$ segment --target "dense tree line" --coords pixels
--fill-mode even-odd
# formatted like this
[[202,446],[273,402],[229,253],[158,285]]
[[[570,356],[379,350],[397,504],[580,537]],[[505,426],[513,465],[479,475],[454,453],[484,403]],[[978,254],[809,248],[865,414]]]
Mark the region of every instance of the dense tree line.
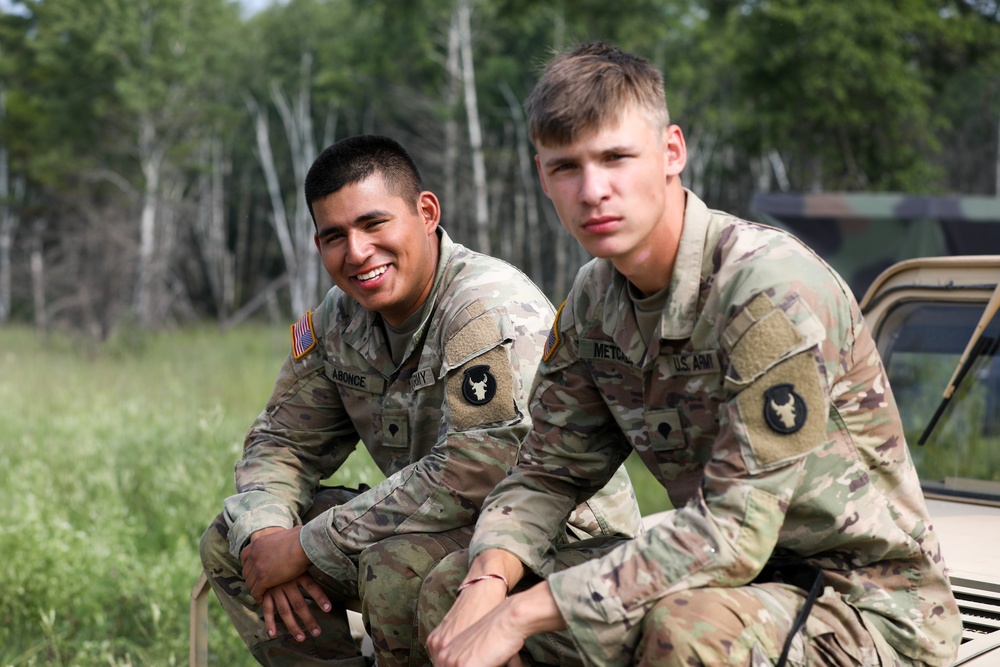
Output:
[[301,188],[305,170],[322,147],[351,133],[374,132],[395,136],[413,152],[428,185],[442,197],[445,226],[458,241],[518,265],[558,301],[584,255],[563,231],[537,185],[521,104],[551,49],[600,38],[646,56],[664,70],[671,114],[686,132],[692,156],[684,180],[713,206],[745,214],[753,191],[860,190],[997,195],[1000,112],[1000,9],[994,0],[566,0],[291,0],[246,18],[234,0],[12,0],[0,14],[0,322],[31,321],[40,329],[69,328],[103,340],[124,326],[157,327],[206,318],[228,325],[261,311],[283,321],[312,306],[329,283],[317,261]]

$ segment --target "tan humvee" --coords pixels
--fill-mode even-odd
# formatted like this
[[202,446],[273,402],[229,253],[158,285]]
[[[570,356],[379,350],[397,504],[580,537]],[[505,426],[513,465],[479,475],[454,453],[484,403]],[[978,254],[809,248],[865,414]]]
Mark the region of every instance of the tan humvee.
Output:
[[860,305],[874,334],[904,421],[904,427],[963,618],[963,642],[955,666],[984,667],[1000,665],[1000,443],[1000,273],[1000,255],[923,258],[903,261],[887,269],[870,285]]

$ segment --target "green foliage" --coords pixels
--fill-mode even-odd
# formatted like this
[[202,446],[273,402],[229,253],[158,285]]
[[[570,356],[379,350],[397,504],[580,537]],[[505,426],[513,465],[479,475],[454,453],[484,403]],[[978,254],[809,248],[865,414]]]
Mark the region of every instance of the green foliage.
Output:
[[[5,409],[0,425],[0,484],[5,496],[0,518],[0,665],[185,665],[188,652],[188,596],[199,572],[197,545],[203,530],[232,490],[232,467],[240,452],[243,434],[264,402],[287,344],[284,331],[247,328],[222,335],[210,329],[175,335],[149,336],[137,353],[122,347],[117,354],[81,355],[74,340],[55,338],[41,344],[26,330],[0,329],[0,397]],[[210,647],[217,664],[250,664],[242,644],[216,611]]]
[[[663,71],[669,108],[688,139],[689,157],[684,182],[714,207],[747,216],[752,194],[759,189],[994,194],[1000,93],[1000,24],[995,0],[826,0],[578,0],[286,0],[245,18],[234,0],[11,0],[0,11],[0,89],[8,111],[0,123],[0,144],[9,154],[9,175],[28,183],[13,212],[20,224],[12,252],[15,315],[32,316],[28,256],[31,244],[43,244],[49,309],[61,325],[107,333],[134,304],[132,285],[140,252],[153,243],[157,260],[149,290],[159,298],[155,323],[232,313],[285,270],[247,102],[252,98],[267,117],[270,143],[286,209],[302,198],[295,176],[310,157],[301,147],[367,131],[393,135],[411,150],[429,188],[443,196],[449,233],[459,242],[476,246],[467,221],[474,195],[467,118],[461,83],[449,78],[449,31],[463,2],[470,9],[471,41],[487,183],[493,252],[525,269],[548,293],[556,293],[583,255],[570,250],[563,275],[533,260],[532,253],[558,255],[565,238],[536,182],[523,183],[513,101],[523,101],[553,50],[600,38],[647,57]],[[289,135],[275,91],[310,119],[312,137]],[[542,222],[515,246],[506,230],[536,216]],[[156,213],[156,236],[140,239],[141,212]],[[115,270],[96,271],[83,258]]]
[[809,189],[811,182],[821,181],[827,189],[922,191],[933,183],[929,159],[939,148],[929,107],[931,89],[915,62],[919,52],[914,35],[920,17],[891,3],[854,0],[836,3],[805,0],[773,0],[761,3],[742,3],[729,13],[726,28],[737,45],[733,62],[739,73],[741,91],[750,111],[744,120],[746,134],[758,136],[763,149],[775,147],[792,159],[797,189]]

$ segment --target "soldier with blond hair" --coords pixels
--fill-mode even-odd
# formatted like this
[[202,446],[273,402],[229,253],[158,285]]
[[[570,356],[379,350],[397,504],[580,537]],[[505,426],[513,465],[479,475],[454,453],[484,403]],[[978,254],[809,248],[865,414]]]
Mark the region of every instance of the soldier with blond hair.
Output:
[[[311,165],[304,191],[315,225],[315,244],[334,285],[314,311],[307,312],[291,328],[290,349],[267,405],[249,430],[236,471],[236,491],[201,539],[201,558],[210,583],[253,656],[263,665],[364,665],[370,663],[350,634],[343,603],[359,599],[378,665],[423,665],[428,659],[415,638],[415,601],[424,576],[441,557],[468,544],[484,498],[514,464],[520,442],[529,427],[527,397],[554,313],[549,301],[525,275],[505,262],[472,251],[452,241],[439,225],[441,206],[433,193],[424,189],[416,166],[400,144],[386,137],[367,135],[346,138],[327,148]],[[600,494],[579,503],[559,541],[636,534],[639,512],[623,468]],[[321,484],[339,469],[360,441],[386,478],[355,490]]]
[[[450,555],[431,572],[420,593],[419,622],[435,666],[474,667],[510,664],[663,665],[947,665],[956,653],[962,626],[890,388],[871,334],[849,289],[836,273],[793,236],[710,208],[680,182],[688,154],[682,130],[669,122],[661,74],[646,61],[605,44],[591,44],[552,60],[527,102],[540,181],[566,229],[595,258],[581,269],[550,333],[530,402],[533,424],[514,470],[487,498],[469,550]],[[586,550],[553,542],[571,508],[599,487],[632,451],[662,484],[675,509],[638,538]]]

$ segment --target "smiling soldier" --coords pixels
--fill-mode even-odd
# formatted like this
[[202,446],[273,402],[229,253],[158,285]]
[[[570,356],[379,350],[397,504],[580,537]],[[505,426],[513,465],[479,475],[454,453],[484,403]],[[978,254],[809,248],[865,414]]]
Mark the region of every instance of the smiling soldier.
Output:
[[[470,549],[445,558],[424,582],[419,617],[435,666],[484,667],[508,664],[554,664],[682,666],[847,665],[947,665],[955,654],[962,627],[889,385],[872,337],[846,284],[807,248],[788,234],[713,210],[680,183],[687,156],[683,132],[669,121],[661,74],[646,61],[601,43],[556,56],[529,97],[528,108],[541,183],[568,232],[596,258],[582,268],[551,332],[530,403],[534,422],[516,467],[487,499]],[[552,545],[566,511],[600,484],[634,451],[662,484],[675,509],[635,540],[582,554],[577,545]]]
[[[291,327],[291,348],[266,407],[249,431],[236,472],[236,492],[201,540],[202,561],[212,586],[253,655],[265,665],[363,665],[368,661],[350,636],[342,601],[359,599],[379,665],[427,664],[426,653],[414,641],[416,597],[424,575],[443,555],[467,546],[485,495],[508,473],[528,426],[527,396],[554,312],[549,302],[531,281],[510,265],[455,244],[439,226],[440,206],[435,194],[424,190],[416,166],[401,146],[384,136],[356,136],[333,144],[316,159],[306,178],[305,193],[315,225],[315,244],[334,285],[320,305]],[[634,535],[639,515],[623,468],[599,495],[576,507],[562,541],[601,535]],[[387,478],[367,489],[326,488],[320,484],[343,464],[360,439]]]

